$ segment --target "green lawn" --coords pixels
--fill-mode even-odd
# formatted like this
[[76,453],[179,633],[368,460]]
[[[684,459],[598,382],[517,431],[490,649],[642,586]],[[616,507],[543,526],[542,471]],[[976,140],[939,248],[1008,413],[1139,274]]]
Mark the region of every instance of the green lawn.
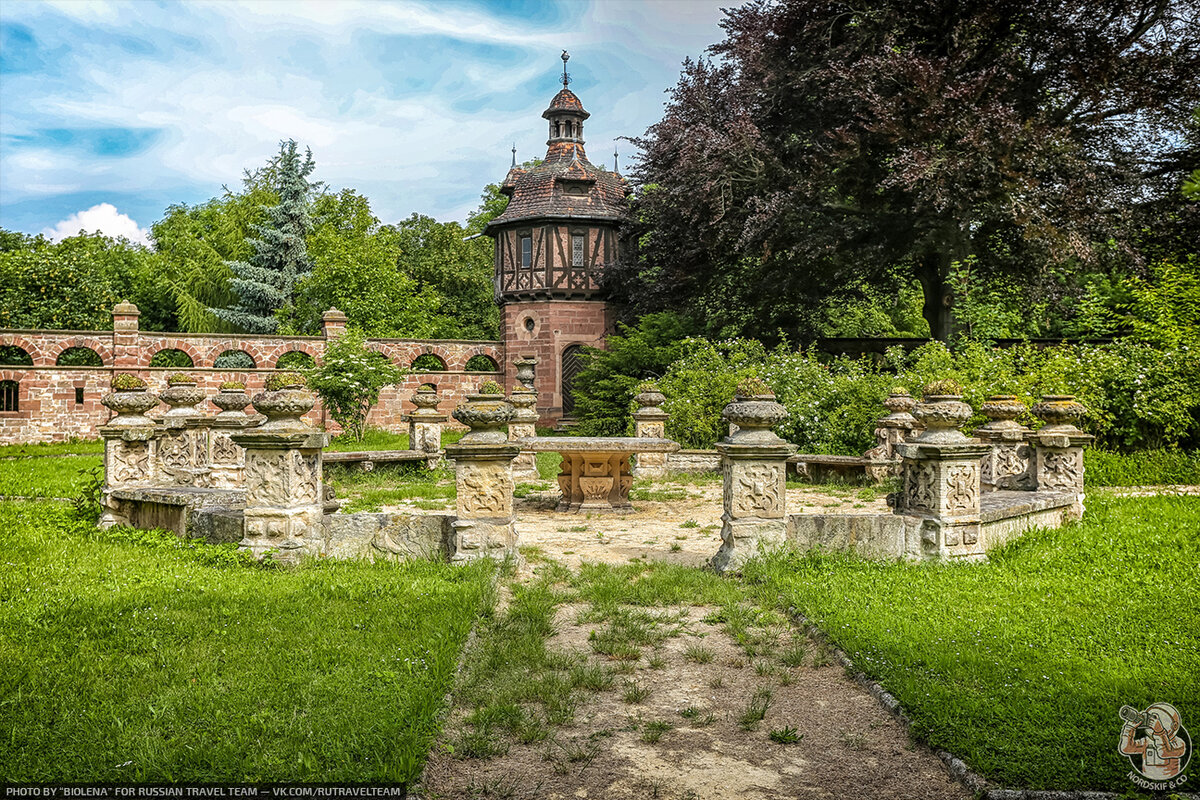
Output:
[[20,496],[46,498],[73,498],[80,494],[89,477],[88,471],[95,469],[98,473],[102,471],[103,455],[67,455],[60,457],[22,457],[11,459],[0,459],[0,496]]
[[72,526],[61,503],[0,503],[0,547],[4,552],[0,588],[0,775],[11,782],[333,781],[406,782],[418,774],[438,726],[436,715],[448,690],[461,647],[479,612],[491,606],[493,569],[485,564],[461,567],[417,561],[405,565],[326,561],[283,571],[245,565],[231,546],[195,545],[158,533],[99,534]]
[[1186,721],[1200,718],[1200,498],[1163,497],[1116,500],[1092,496],[1084,523],[1053,531],[1036,532],[993,554],[987,564],[938,566],[867,562],[844,557],[778,557],[751,568],[745,577],[763,596],[804,613],[841,645],[856,664],[897,696],[928,743],[964,758],[970,766],[1001,785],[1042,789],[1128,789],[1129,764],[1116,750],[1121,704],[1143,708],[1155,701],[1173,702]]
[[93,440],[71,440],[66,442],[0,445],[0,458],[7,458],[27,456],[38,456],[76,454],[102,454],[104,450],[104,440],[95,439]]
[[[325,450],[336,452],[375,451],[382,450],[407,450],[409,446],[409,438],[407,432],[401,433],[392,432],[377,428],[367,428],[361,441],[357,441],[345,434],[334,435]],[[441,437],[442,446],[456,442],[464,435],[464,431],[443,429]]]

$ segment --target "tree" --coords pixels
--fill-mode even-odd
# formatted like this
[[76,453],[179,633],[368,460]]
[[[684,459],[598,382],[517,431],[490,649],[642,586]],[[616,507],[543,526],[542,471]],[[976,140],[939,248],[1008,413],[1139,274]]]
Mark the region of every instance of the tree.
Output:
[[401,269],[415,280],[420,292],[431,291],[442,299],[430,312],[434,327],[430,336],[438,338],[494,339],[499,331],[499,312],[493,297],[493,260],[492,241],[487,238],[466,239],[468,232],[456,222],[440,223],[431,217],[415,214],[396,225],[396,240],[400,249],[399,265]]
[[833,288],[903,266],[924,285],[925,316],[935,337],[948,335],[952,299],[945,286],[952,265],[975,255],[980,273],[1017,275],[1049,296],[1061,290],[1061,277],[1090,267],[1112,240],[1128,264],[1138,261],[1137,238],[1162,213],[1153,202],[1168,196],[1178,205],[1178,186],[1198,151],[1185,138],[1188,116],[1200,100],[1200,22],[1185,0],[1054,0],[1046,2],[959,3],[948,0],[878,0],[854,6],[821,0],[755,1],[726,13],[725,40],[709,49],[714,61],[687,62],[662,119],[637,140],[642,263],[611,275],[616,297],[641,308],[679,308],[705,315],[710,325],[755,334],[791,327],[803,309]]
[[372,406],[378,401],[382,387],[397,383],[402,379],[403,373],[383,355],[366,347],[365,338],[360,331],[348,330],[327,347],[321,363],[308,373],[308,384],[320,397],[325,407],[333,417],[354,440],[361,441],[365,432],[367,417]]
[[265,221],[251,227],[258,236],[248,240],[254,251],[248,261],[229,261],[228,266],[235,276],[229,283],[238,301],[232,306],[210,309],[216,317],[243,330],[254,333],[274,333],[278,327],[277,312],[289,317],[294,306],[297,282],[312,269],[307,250],[306,238],[312,226],[310,213],[311,195],[316,185],[306,180],[316,167],[309,149],[301,159],[294,139],[281,142],[279,155],[271,164],[279,197],[278,205],[264,206]]
[[445,301],[433,286],[421,285],[402,265],[403,247],[402,237],[394,227],[381,225],[371,211],[368,199],[350,189],[345,189],[337,194],[324,194],[316,200],[314,215],[317,222],[307,242],[314,269],[299,284],[296,303],[290,315],[279,314],[285,330],[306,334],[317,334],[320,329],[322,312],[334,306],[347,315],[349,325],[372,337],[401,337],[430,338],[437,333],[439,324],[437,313]]

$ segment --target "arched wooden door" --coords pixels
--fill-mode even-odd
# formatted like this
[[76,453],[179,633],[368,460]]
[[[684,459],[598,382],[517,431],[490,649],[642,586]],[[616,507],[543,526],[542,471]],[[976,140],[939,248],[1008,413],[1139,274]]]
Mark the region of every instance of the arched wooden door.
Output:
[[584,353],[584,347],[580,345],[571,345],[563,351],[561,361],[562,411],[565,418],[573,415],[575,406],[574,387],[575,381],[585,362]]

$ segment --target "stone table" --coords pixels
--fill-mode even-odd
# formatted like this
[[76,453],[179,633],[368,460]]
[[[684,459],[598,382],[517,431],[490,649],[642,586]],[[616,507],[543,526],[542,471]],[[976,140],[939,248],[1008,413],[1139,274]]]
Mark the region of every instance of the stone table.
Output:
[[669,439],[641,437],[532,437],[517,441],[523,448],[537,452],[560,452],[562,460],[558,481],[563,495],[557,510],[586,512],[630,509],[629,493],[633,480],[630,464],[630,456],[638,453],[669,453],[679,450],[679,444]]

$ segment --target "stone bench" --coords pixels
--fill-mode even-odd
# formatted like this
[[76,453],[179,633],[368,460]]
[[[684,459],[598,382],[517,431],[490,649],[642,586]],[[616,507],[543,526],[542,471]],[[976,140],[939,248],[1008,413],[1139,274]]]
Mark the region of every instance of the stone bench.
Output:
[[886,478],[890,470],[894,470],[900,464],[898,459],[883,460],[866,458],[861,456],[851,456],[816,454],[797,454],[787,459],[788,466],[800,477],[804,477],[815,483],[825,481],[831,478],[865,478],[875,482]]
[[373,471],[376,463],[424,462],[431,465],[439,459],[438,453],[433,454],[421,451],[405,450],[387,450],[382,451],[322,452],[322,459],[324,464],[357,464],[362,471]]
[[121,511],[130,526],[141,529],[161,529],[171,531],[183,538],[200,538],[212,542],[236,542],[242,540],[242,512],[246,504],[245,490],[237,490],[174,487],[168,488],[132,487],[112,491],[111,498],[121,506]]

